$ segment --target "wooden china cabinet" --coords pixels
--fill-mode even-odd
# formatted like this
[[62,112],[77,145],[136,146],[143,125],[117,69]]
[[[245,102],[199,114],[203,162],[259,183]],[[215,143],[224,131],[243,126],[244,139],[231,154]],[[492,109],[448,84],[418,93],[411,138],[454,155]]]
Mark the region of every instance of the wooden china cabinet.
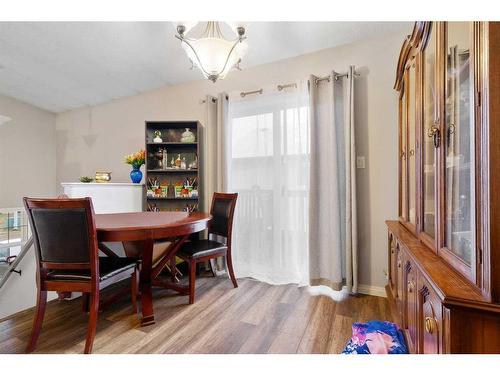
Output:
[[399,221],[388,221],[389,279],[387,291],[399,324],[404,329],[409,349],[413,353],[500,353],[500,22],[416,22],[412,33],[404,41],[398,62],[395,88],[399,93]]

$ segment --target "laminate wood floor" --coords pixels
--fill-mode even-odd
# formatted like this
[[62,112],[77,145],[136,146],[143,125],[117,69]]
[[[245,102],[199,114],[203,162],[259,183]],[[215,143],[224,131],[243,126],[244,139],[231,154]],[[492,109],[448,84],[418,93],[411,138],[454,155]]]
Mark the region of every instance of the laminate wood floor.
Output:
[[[235,289],[226,277],[203,277],[198,279],[197,299],[194,305],[187,305],[188,296],[178,296],[175,292],[154,288],[155,325],[140,328],[137,316],[133,313],[129,298],[125,297],[100,314],[94,346],[93,353],[340,353],[351,334],[351,324],[356,321],[379,320],[392,320],[387,298],[362,295],[358,297],[344,295],[336,301],[326,296],[313,296],[304,288],[299,288],[295,285],[273,286],[249,279],[239,279],[239,288]],[[83,353],[87,323],[87,315],[81,311],[80,299],[70,301],[54,301],[48,303],[43,327],[35,353]],[[0,322],[0,353],[22,353],[29,337],[32,323],[33,311],[27,310]]]

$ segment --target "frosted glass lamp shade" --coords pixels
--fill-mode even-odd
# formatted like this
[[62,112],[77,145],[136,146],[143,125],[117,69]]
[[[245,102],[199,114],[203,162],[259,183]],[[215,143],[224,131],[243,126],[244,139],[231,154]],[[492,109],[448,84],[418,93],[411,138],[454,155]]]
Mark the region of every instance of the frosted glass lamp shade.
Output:
[[189,58],[202,72],[206,78],[214,77],[222,79],[240,60],[245,54],[247,47],[245,42],[234,42],[216,38],[202,38],[195,41],[190,41],[192,48],[186,43],[181,43]]
[[182,29],[176,37],[181,40],[181,44],[184,50],[193,64],[198,67],[206,78],[214,82],[218,79],[223,79],[233,67],[237,66],[246,52],[247,46],[244,35],[244,30],[242,27],[238,32],[239,37],[234,40],[225,39],[222,35],[217,22],[209,22],[206,33],[200,39],[192,39],[185,36],[186,32]]

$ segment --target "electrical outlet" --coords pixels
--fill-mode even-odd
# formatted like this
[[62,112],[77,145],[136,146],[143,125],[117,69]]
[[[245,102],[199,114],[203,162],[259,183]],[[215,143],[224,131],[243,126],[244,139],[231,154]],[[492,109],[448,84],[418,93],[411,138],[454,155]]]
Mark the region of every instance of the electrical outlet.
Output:
[[365,169],[365,157],[363,156],[358,156],[356,159],[356,167],[359,169]]

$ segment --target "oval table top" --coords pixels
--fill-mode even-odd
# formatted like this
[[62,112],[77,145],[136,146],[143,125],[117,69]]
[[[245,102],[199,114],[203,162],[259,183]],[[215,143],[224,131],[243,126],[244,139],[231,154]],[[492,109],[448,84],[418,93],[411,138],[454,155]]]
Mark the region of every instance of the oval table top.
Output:
[[205,229],[212,217],[209,213],[197,212],[192,213],[184,212],[134,212],[132,213],[96,214],[95,219],[98,241],[134,241],[148,239],[157,239],[183,235],[198,232]]

